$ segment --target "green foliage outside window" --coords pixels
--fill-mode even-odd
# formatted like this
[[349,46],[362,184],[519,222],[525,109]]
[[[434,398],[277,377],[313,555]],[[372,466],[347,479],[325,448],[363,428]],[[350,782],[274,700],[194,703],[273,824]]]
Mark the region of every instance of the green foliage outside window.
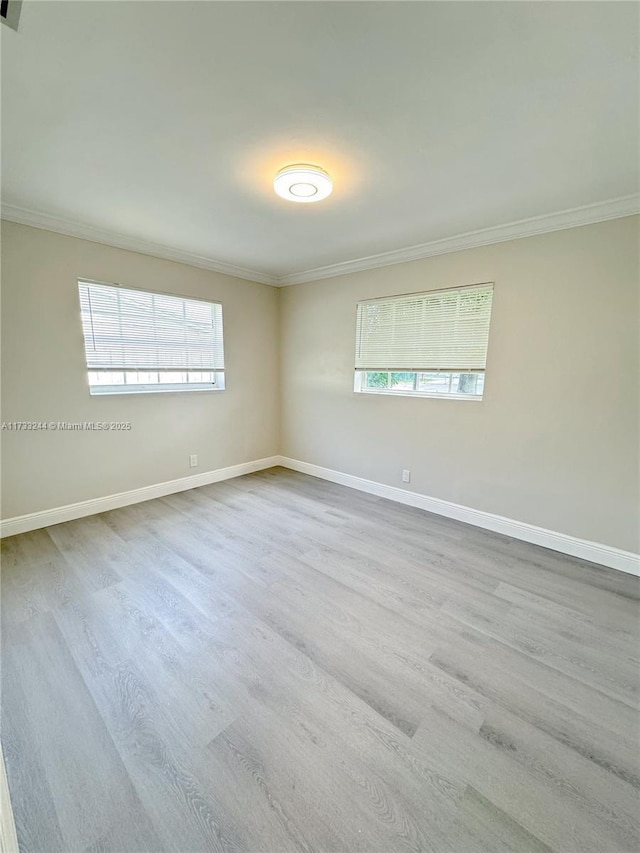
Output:
[[367,372],[367,387],[387,387],[388,381],[388,376],[387,372]]

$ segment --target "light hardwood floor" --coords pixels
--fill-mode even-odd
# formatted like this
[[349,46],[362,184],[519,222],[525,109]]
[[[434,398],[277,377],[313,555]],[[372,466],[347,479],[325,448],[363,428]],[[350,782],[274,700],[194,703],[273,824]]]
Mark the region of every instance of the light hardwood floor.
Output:
[[290,471],[272,470],[10,538],[2,543],[3,711],[2,736],[21,851],[381,851],[453,851],[543,851],[611,853],[639,850],[638,679],[639,640],[638,579]]

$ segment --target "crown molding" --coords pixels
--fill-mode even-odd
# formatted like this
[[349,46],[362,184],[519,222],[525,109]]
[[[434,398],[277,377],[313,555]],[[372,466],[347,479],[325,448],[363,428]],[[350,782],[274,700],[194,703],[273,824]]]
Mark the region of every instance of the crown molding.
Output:
[[8,221],[83,239],[205,269],[246,280],[272,285],[278,285],[278,278],[265,273],[216,260],[212,258],[176,249],[159,244],[73,221],[63,218],[16,206],[3,204],[1,210],[1,218]]
[[252,281],[280,287],[306,283],[425,258],[596,223],[640,213],[640,193],[550,214],[533,217],[408,247],[290,274],[279,277],[173,248],[21,207],[3,204],[1,210],[1,218],[10,221],[193,266]]
[[278,286],[288,286],[325,279],[425,258],[542,234],[595,223],[640,213],[640,194],[636,194],[550,214],[533,217],[404,248],[282,276],[278,280]]

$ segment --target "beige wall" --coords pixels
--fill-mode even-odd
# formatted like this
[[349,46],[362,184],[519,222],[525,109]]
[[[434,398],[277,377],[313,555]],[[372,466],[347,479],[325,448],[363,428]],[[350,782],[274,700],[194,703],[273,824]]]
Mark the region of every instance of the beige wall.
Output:
[[[279,454],[399,487],[401,468],[412,469],[411,490],[627,550],[638,550],[639,392],[638,359],[638,217],[603,223],[279,290],[175,263],[6,222],[2,223],[2,420],[132,421],[131,433],[2,433],[4,519]],[[93,397],[88,393],[76,282],[79,276],[223,301],[228,388],[225,392]],[[485,396],[483,402],[359,395],[352,392],[356,301],[364,298],[488,281],[496,281]],[[199,454],[199,468],[188,468],[189,453]]]
[[[401,486],[401,468],[412,470],[411,490],[630,551],[638,551],[639,391],[638,352],[638,217],[632,217],[282,289],[281,302],[282,453],[287,456],[394,486]],[[484,401],[480,402],[353,394],[355,304],[364,298],[484,282],[496,282]]]
[[[274,288],[183,265],[3,221],[2,226],[2,420],[7,421],[131,421],[133,430],[121,433],[73,432],[2,433],[3,467],[2,474],[3,497],[2,516],[6,518],[129,490],[268,456],[278,453],[278,291]],[[88,390],[77,291],[78,276],[223,302],[227,387],[226,391],[91,397]],[[188,458],[191,453],[199,454],[199,467],[189,469]]]

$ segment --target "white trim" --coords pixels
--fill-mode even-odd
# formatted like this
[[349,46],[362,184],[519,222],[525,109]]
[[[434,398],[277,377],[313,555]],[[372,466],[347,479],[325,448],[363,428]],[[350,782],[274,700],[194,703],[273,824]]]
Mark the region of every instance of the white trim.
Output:
[[[389,374],[396,371],[380,371],[355,368],[353,394],[369,394],[401,397],[458,400],[481,402],[484,394],[468,394],[455,392],[408,390],[410,389],[393,389],[389,387],[367,387],[363,380],[366,374],[370,372],[377,373],[385,372]],[[460,370],[456,371],[437,371],[443,375],[466,372]],[[428,373],[436,371],[404,371],[411,373]],[[484,373],[484,371],[470,370],[469,373]]]
[[533,217],[445,238],[438,240],[290,274],[279,277],[148,241],[13,205],[3,204],[0,215],[2,219],[42,229],[214,271],[248,280],[280,287],[310,282],[424,258],[595,223],[640,213],[640,193],[550,214]]
[[284,467],[359,490],[492,531],[630,574],[640,576],[640,555],[602,544],[582,539],[472,508],[362,478],[287,457],[280,457],[279,464]]
[[278,281],[274,276],[254,270],[134,237],[40,212],[3,203],[0,217],[8,221],[83,239],[197,267],[248,280],[271,285],[276,285]]
[[279,465],[279,457],[273,456],[228,467],[106,496],[7,519],[0,522],[0,537],[5,537],[103,512],[232,478]]
[[284,467],[453,519],[634,575],[640,576],[640,555],[486,512],[407,490],[391,486],[283,456],[272,456],[232,466],[86,501],[7,519],[0,522],[0,537],[5,537],[126,506],[277,466]]
[[377,254],[283,276],[276,281],[279,286],[294,285],[392,265],[439,255],[590,224],[640,213],[640,193],[603,202],[490,227],[405,248]]
[[3,755],[0,749],[0,853],[19,853],[19,847],[13,813],[11,805],[10,796]]

